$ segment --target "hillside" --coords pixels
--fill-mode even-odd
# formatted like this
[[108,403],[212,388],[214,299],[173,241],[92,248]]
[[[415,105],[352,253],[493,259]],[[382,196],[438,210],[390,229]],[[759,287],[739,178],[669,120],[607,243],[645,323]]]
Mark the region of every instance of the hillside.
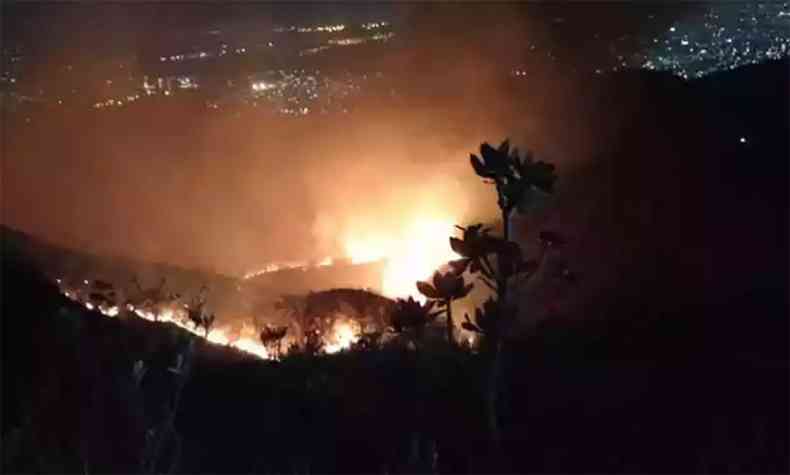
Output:
[[266,273],[250,279],[244,279],[197,269],[189,269],[161,263],[152,263],[120,257],[98,255],[60,247],[21,232],[0,225],[0,232],[5,254],[19,256],[52,280],[61,279],[78,286],[85,279],[92,281],[97,279],[112,283],[116,288],[134,293],[136,286],[131,282],[136,277],[144,288],[154,287],[165,277],[167,291],[179,293],[186,302],[197,294],[203,285],[209,287],[209,307],[217,313],[220,321],[228,322],[257,316],[272,319],[280,318],[275,313],[272,305],[282,294],[305,294],[312,290],[322,290],[334,288],[368,288],[379,290],[381,277],[381,262],[354,265],[350,263],[338,262],[333,265],[304,269],[285,269]]
[[[569,240],[565,253],[569,263],[584,274],[584,284],[576,293],[568,316],[588,318],[621,305],[644,316],[689,312],[726,326],[735,334],[768,325],[771,343],[754,341],[754,347],[782,355],[783,342],[774,335],[787,335],[787,299],[788,215],[787,183],[790,153],[786,130],[790,130],[788,104],[790,89],[790,65],[786,60],[726,72],[698,81],[685,82],[669,75],[635,72],[606,77],[580,109],[589,111],[599,142],[591,161],[560,176],[555,204],[547,213],[519,222],[522,243],[532,244],[530,231],[547,227],[561,231]],[[743,308],[747,300],[773,310],[771,316],[751,315],[760,322],[747,323],[733,308]],[[592,120],[606,108],[608,117],[621,117],[621,121]]]

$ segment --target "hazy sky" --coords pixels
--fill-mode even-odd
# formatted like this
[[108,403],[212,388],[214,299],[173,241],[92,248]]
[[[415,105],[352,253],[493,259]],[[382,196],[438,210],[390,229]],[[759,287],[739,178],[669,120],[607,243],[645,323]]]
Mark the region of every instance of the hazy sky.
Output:
[[[133,51],[143,44],[187,32],[218,27],[242,31],[267,30],[272,24],[359,21],[381,18],[413,24],[422,22],[442,28],[440,22],[449,25],[459,34],[476,26],[486,26],[495,29],[501,14],[511,17],[527,16],[550,24],[561,18],[555,25],[569,25],[562,31],[563,41],[575,41],[570,35],[581,39],[593,32],[615,36],[625,32],[660,29],[665,22],[702,7],[702,3],[652,3],[641,2],[637,5],[627,2],[598,3],[562,2],[551,4],[523,3],[495,3],[488,5],[478,2],[448,5],[425,2],[390,3],[366,1],[344,2],[210,2],[176,1],[160,2],[129,0],[121,2],[92,1],[64,4],[34,1],[20,2],[3,2],[3,33],[7,44],[22,42],[27,48],[72,47],[92,50]],[[648,9],[656,14],[651,21],[644,20]]]
[[[366,19],[388,14],[397,19],[402,48],[378,56],[376,67],[393,72],[397,90],[411,90],[411,102],[397,109],[372,102],[365,113],[329,123],[239,120],[230,116],[216,119],[189,109],[101,117],[89,112],[77,119],[48,114],[30,126],[22,120],[8,137],[3,222],[69,246],[236,272],[268,259],[317,258],[343,251],[333,238],[370,227],[387,231],[400,215],[416,214],[427,207],[453,209],[459,222],[482,217],[495,204],[468,167],[468,156],[484,140],[499,141],[507,137],[562,165],[587,158],[595,140],[575,98],[590,88],[563,75],[530,78],[529,86],[514,96],[508,85],[508,72],[535,39],[551,40],[572,52],[582,36],[563,36],[562,31],[599,31],[613,35],[620,29],[657,28],[655,21],[646,26],[633,22],[645,16],[642,9],[574,4],[548,8],[517,4],[409,4],[259,5],[235,4],[223,6],[171,2],[164,4],[15,5],[4,9],[4,35],[34,44],[44,65],[64,60],[72,52],[101,59],[104,50],[133,52],[177,33],[217,27],[246,30],[259,26],[262,31],[285,19],[304,22]],[[574,28],[556,29],[569,21]]]
[[20,42],[28,48],[39,49],[68,46],[76,48],[86,48],[92,51],[111,50],[121,53],[134,50],[149,41],[164,40],[171,36],[215,28],[226,28],[241,32],[271,29],[272,24],[361,21],[385,17],[391,20],[396,14],[397,6],[383,3],[331,3],[325,2],[305,3],[209,2],[150,2],[146,1],[98,2],[64,4],[37,2],[4,2],[3,13],[4,37],[13,42]]

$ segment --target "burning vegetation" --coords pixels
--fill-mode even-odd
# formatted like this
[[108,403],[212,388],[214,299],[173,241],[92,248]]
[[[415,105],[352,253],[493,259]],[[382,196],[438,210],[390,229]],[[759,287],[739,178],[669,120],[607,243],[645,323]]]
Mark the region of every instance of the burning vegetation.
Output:
[[[214,344],[228,346],[264,359],[279,359],[288,352],[335,353],[360,345],[380,344],[399,334],[412,334],[413,345],[420,339],[424,327],[442,315],[448,344],[456,347],[459,330],[452,314],[452,303],[469,295],[476,282],[483,283],[485,290],[499,296],[495,305],[491,299],[476,315],[476,324],[467,317],[460,328],[495,341],[506,318],[494,325],[492,316],[505,311],[493,310],[492,304],[506,309],[507,288],[514,277],[530,278],[540,266],[539,261],[523,259],[518,245],[508,239],[510,214],[517,209],[524,212],[551,191],[554,180],[553,166],[536,161],[528,154],[523,157],[505,141],[498,149],[483,143],[480,158],[473,155],[471,161],[475,172],[487,182],[495,184],[504,222],[505,237],[495,237],[481,224],[465,228],[456,225],[449,216],[427,215],[415,219],[398,234],[361,233],[345,239],[347,256],[344,260],[325,258],[317,261],[272,263],[260,270],[245,274],[242,281],[249,281],[279,272],[327,268],[344,261],[353,263],[382,262],[381,279],[382,295],[363,289],[339,288],[300,294],[284,294],[264,311],[241,319],[224,319],[211,309],[210,289],[204,285],[190,299],[167,288],[167,280],[163,276],[157,286],[144,288],[136,276],[124,289],[103,280],[82,280],[78,286],[57,278],[58,286],[66,297],[112,318],[133,315],[150,321],[173,324]],[[562,239],[544,232],[540,238],[556,246]],[[463,232],[461,238],[451,237],[454,227]],[[468,335],[464,340],[469,345],[477,340]]]
[[[542,272],[546,255],[565,243],[557,233],[547,231],[540,233],[541,255],[536,259],[525,259],[521,246],[510,239],[510,217],[515,212],[525,213],[539,205],[552,191],[556,178],[553,165],[534,160],[530,154],[521,155],[505,141],[497,149],[484,142],[480,148],[481,157],[472,154],[471,164],[477,175],[495,186],[503,223],[503,236],[494,235],[492,228],[479,224],[462,227],[454,224],[451,219],[436,216],[417,219],[399,235],[362,234],[346,240],[348,259],[353,263],[383,261],[382,280],[383,295],[364,289],[339,288],[298,294],[283,294],[264,312],[233,323],[223,322],[211,308],[211,291],[204,284],[188,302],[180,293],[169,291],[165,277],[154,287],[145,289],[135,277],[128,288],[121,290],[102,280],[83,280],[80,285],[69,285],[59,278],[57,283],[65,296],[111,318],[139,317],[150,321],[174,325],[214,345],[226,346],[267,360],[280,360],[291,354],[313,356],[353,350],[371,350],[390,342],[412,350],[418,368],[431,344],[430,330],[444,328],[446,346],[454,353],[472,349],[473,343],[485,352],[488,366],[483,393],[489,450],[492,460],[499,460],[503,449],[499,414],[503,341],[516,323],[518,314],[524,312],[510,294]],[[453,316],[453,304],[469,296],[478,282],[489,299],[475,311],[473,320],[466,314],[460,328],[477,336],[458,342],[459,331]],[[409,457],[409,467],[428,466],[427,458],[435,441],[416,426],[411,438],[415,447],[423,447],[421,455],[414,453]],[[325,259],[312,266],[298,263],[272,265],[244,277],[245,282],[283,270],[296,271],[332,265],[333,260]],[[414,409],[418,418],[425,417],[425,403],[417,402]],[[563,267],[560,277],[567,283],[573,283],[571,271]],[[451,236],[454,228],[462,233],[460,237]],[[142,371],[136,364],[133,376]],[[180,356],[177,371],[183,362]],[[284,318],[285,325],[276,324]]]

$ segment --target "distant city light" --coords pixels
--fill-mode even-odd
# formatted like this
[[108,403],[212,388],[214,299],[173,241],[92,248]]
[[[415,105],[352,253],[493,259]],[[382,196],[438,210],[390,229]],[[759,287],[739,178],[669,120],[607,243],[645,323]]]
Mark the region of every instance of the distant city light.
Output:
[[355,37],[351,37],[353,38],[331,39],[328,42],[329,44],[341,46],[347,46],[360,44],[366,42],[365,38]]
[[[335,25],[323,25],[312,27],[300,27],[295,30],[300,33],[325,32],[337,32],[345,30],[345,25],[341,24]],[[292,29],[287,31],[293,31]]]
[[389,23],[385,21],[380,21],[382,22],[371,22],[365,23],[361,25],[363,29],[367,30],[371,30],[385,27],[389,25]]
[[271,89],[275,87],[274,84],[269,84],[263,81],[259,81],[252,84],[252,89],[257,92],[264,91]]
[[653,38],[654,48],[634,56],[640,60],[640,67],[662,71],[669,71],[682,78],[700,78],[718,71],[731,70],[741,66],[780,59],[786,56],[790,45],[790,24],[781,12],[788,10],[788,2],[759,4],[745,2],[711,4],[704,16],[703,21],[689,20],[671,26],[660,42]]

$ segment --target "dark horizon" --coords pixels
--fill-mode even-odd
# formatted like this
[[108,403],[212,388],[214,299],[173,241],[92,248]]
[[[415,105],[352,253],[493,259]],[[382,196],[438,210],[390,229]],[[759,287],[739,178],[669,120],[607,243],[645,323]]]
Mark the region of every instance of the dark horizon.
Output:
[[[615,37],[627,33],[659,31],[669,22],[697,13],[704,7],[705,3],[664,5],[641,4],[637,6],[618,4],[522,4],[518,5],[444,4],[389,4],[377,2],[338,2],[261,3],[184,2],[68,3],[10,1],[3,4],[3,36],[7,47],[19,45],[42,54],[52,49],[86,50],[93,52],[111,52],[121,55],[136,54],[139,48],[185,35],[195,36],[213,29],[221,29],[242,34],[249,34],[288,24],[302,25],[324,23],[359,22],[383,19],[398,23],[402,28],[456,26],[457,31],[445,27],[444,32],[462,35],[469,23],[455,23],[455,19],[488,18],[494,24],[510,16],[530,18],[540,22],[570,22],[574,28],[562,30],[563,38],[554,38],[559,41],[568,40],[572,43],[586,39],[594,32]],[[654,12],[654,17],[648,21],[643,14],[648,10]]]

